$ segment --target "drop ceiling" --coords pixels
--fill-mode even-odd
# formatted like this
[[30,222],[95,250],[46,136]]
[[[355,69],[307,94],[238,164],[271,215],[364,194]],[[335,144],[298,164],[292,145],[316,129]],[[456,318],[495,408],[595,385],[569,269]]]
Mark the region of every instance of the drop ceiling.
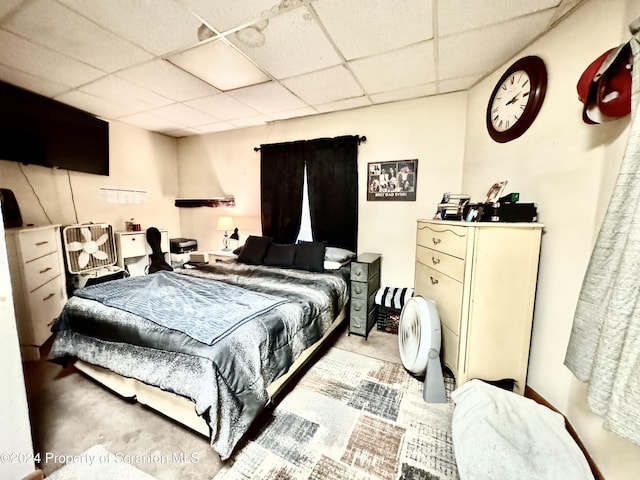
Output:
[[[583,0],[178,0],[1,0],[0,13],[0,80],[10,83],[109,120],[115,120],[175,137],[182,137],[264,124],[274,121],[446,93],[468,89],[552,27]],[[263,74],[259,84],[221,91],[168,60],[211,42],[219,42],[249,60]],[[201,60],[215,70],[226,71],[224,62],[217,64],[204,55]]]

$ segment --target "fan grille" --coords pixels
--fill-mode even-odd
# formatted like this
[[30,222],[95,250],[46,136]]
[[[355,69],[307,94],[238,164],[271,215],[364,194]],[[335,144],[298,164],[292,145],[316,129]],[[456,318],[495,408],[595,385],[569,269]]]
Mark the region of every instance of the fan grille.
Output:
[[91,271],[109,266],[114,265],[116,261],[116,251],[113,231],[111,225],[105,224],[90,224],[88,225],[76,225],[65,228],[63,232],[63,239],[67,262],[67,266],[70,273],[74,274]]

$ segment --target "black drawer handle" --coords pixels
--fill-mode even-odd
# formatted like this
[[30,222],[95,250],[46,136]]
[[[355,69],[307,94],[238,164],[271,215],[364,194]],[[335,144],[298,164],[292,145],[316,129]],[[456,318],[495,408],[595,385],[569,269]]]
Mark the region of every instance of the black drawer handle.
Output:
[[49,243],[48,241],[40,241],[35,244],[36,246],[40,246],[45,245]]
[[437,244],[441,243],[441,239],[434,237],[432,237],[432,241],[434,245],[439,245]]
[[438,279],[437,279],[432,276],[430,276],[430,280],[432,285],[435,285],[439,283]]
[[43,274],[53,269],[50,267],[48,267],[44,269],[39,271],[40,274]]
[[49,295],[43,298],[43,301],[46,301],[54,297],[55,295],[54,293],[50,293]]
[[440,263],[440,259],[438,258],[432,257],[432,262],[435,266],[436,265]]

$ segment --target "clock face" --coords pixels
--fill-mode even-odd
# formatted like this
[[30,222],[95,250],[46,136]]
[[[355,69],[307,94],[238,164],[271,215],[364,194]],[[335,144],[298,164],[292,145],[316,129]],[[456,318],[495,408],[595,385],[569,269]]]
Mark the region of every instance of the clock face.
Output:
[[535,119],[542,105],[546,91],[547,75],[545,64],[539,57],[529,56],[517,61],[508,68],[497,83],[492,93],[487,107],[486,118],[486,123],[489,134],[497,142],[504,143],[519,137],[528,129]]
[[514,126],[521,117],[525,110],[530,97],[531,82],[529,76],[525,70],[518,70],[507,77],[498,88],[498,92],[494,98],[491,107],[491,122],[496,131],[501,132],[505,132]]

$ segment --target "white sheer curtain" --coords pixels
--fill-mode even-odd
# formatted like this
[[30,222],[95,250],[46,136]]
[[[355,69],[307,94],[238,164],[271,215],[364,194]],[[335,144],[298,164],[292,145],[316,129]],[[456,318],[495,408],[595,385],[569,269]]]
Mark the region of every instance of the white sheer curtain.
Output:
[[591,409],[603,418],[606,428],[640,445],[640,117],[637,110],[640,93],[640,22],[636,21],[630,26],[633,36],[630,42],[635,65],[632,76],[632,115],[629,139],[607,213],[597,239],[579,297],[565,360],[565,364],[579,380],[589,383],[588,402]]

